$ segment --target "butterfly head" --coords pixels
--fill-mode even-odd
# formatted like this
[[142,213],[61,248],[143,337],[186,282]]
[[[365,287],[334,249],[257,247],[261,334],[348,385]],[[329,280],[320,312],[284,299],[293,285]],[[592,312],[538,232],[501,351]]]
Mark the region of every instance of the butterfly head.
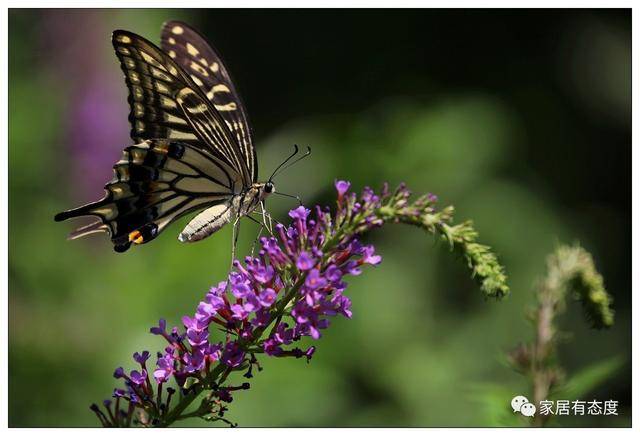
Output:
[[249,189],[244,192],[244,198],[243,202],[247,207],[251,208],[258,204],[258,202],[262,202],[268,197],[275,192],[275,187],[273,183],[269,181],[265,182],[259,183],[253,183]]
[[272,181],[268,181],[264,183],[257,183],[253,184],[254,196],[256,192],[258,197],[261,201],[262,200],[266,199],[270,194],[275,193],[275,186]]

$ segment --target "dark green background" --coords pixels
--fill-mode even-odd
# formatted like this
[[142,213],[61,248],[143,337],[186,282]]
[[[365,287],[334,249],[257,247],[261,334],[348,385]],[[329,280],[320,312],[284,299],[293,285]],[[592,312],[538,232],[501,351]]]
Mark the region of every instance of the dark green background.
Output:
[[[604,360],[619,357],[623,366],[582,399],[619,400],[620,417],[559,417],[553,426],[629,426],[631,417],[631,220],[631,17],[629,11],[535,10],[351,10],[113,10],[10,10],[9,17],[9,204],[9,423],[13,426],[86,426],[98,424],[87,406],[108,396],[115,382],[110,375],[119,364],[131,369],[131,353],[142,349],[159,350],[163,341],[146,332],[162,316],[174,324],[193,310],[210,285],[223,278],[229,261],[230,228],[199,244],[182,245],[175,238],[186,221],[175,224],[153,243],[118,256],[105,236],[70,243],[64,239],[72,224],[52,222],[54,213],[100,197],[122,148],[129,144],[125,85],[109,40],[112,29],[125,28],[157,42],[162,21],[182,18],[205,33],[223,55],[241,91],[252,120],[263,178],[288,153],[293,142],[313,147],[313,157],[277,178],[279,191],[301,194],[307,204],[332,202],[334,178],[350,179],[356,187],[406,181],[415,192],[437,192],[443,204],[455,204],[459,220],[473,218],[484,242],[493,246],[508,269],[513,294],[503,302],[484,301],[461,262],[430,238],[410,228],[387,228],[370,236],[384,259],[381,266],[352,279],[348,294],[353,300],[353,320],[337,319],[325,333],[310,366],[299,360],[267,359],[251,390],[237,394],[228,417],[244,426],[467,426],[526,425],[511,414],[508,401],[516,394],[530,395],[526,381],[504,364],[504,351],[533,336],[524,316],[536,277],[544,272],[545,256],[559,242],[580,241],[593,255],[615,300],[617,323],[610,331],[589,331],[573,304],[560,324],[573,335],[560,346],[560,358],[570,376]],[[245,222],[239,248],[245,253],[255,233],[255,225]],[[291,202],[275,198],[268,207],[282,219]]]

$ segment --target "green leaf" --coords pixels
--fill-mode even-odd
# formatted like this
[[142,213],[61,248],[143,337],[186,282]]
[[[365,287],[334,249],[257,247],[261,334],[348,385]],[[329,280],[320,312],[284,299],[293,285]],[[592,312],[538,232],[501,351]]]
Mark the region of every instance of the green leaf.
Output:
[[625,359],[620,356],[615,356],[595,363],[581,370],[572,377],[560,388],[554,392],[554,397],[558,397],[576,399],[582,398],[615,374],[625,363]]
[[519,390],[504,386],[488,383],[475,383],[470,386],[466,392],[467,398],[477,404],[478,411],[480,412],[484,419],[483,425],[489,427],[520,427],[527,426],[531,423],[519,414],[514,413],[510,406],[511,399],[515,396],[514,392]]

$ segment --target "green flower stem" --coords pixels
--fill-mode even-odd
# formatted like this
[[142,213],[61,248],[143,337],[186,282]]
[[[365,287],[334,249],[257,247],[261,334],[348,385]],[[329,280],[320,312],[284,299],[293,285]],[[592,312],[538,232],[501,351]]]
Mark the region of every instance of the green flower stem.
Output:
[[159,427],[166,427],[170,425],[175,421],[179,419],[184,410],[199,396],[206,387],[209,387],[215,384],[214,382],[221,373],[228,367],[220,362],[214,369],[205,379],[202,383],[199,383],[192,386],[187,394],[182,397],[177,405],[169,412],[164,416],[160,418]]
[[448,243],[452,250],[462,255],[471,271],[473,277],[479,285],[481,290],[486,297],[500,299],[509,294],[509,288],[507,284],[507,277],[502,266],[495,255],[488,246],[477,243],[478,233],[473,227],[472,221],[467,221],[461,224],[451,225],[454,211],[453,206],[446,207],[440,211],[427,213],[419,215],[415,214],[415,208],[410,206],[399,210],[389,207],[383,207],[378,212],[379,216],[387,222],[398,222],[415,226],[420,228],[431,234],[439,236]]

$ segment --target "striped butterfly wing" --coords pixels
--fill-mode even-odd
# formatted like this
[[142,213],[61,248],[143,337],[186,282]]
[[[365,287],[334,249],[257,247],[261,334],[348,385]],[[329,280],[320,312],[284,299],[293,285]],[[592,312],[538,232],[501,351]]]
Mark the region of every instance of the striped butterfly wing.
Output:
[[130,113],[129,117],[132,127],[131,135],[135,142],[151,139],[166,139],[179,141],[204,150],[232,167],[241,177],[243,189],[250,186],[253,181],[249,166],[235,136],[230,130],[227,122],[185,70],[155,45],[144,38],[128,31],[116,30],[112,38],[113,45],[122,67],[129,92]]
[[186,24],[178,21],[169,21],[163,25],[161,37],[163,51],[167,54],[188,73],[190,77],[201,89],[207,98],[213,105],[223,119],[239,145],[247,166],[252,182],[257,181],[257,160],[248,118],[240,96],[235,87],[228,71],[219,55],[201,34]]
[[110,234],[115,250],[119,252],[126,251],[133,243],[139,244],[151,241],[172,222],[187,213],[208,207],[227,205],[234,195],[233,188],[235,172],[227,163],[196,146],[164,140],[148,140],[124,149],[121,160],[114,165],[114,178],[105,185],[106,196],[99,201],[56,215],[55,220],[60,221],[81,216],[96,216],[100,220],[71,232],[69,238],[74,239],[98,232],[106,232]]

